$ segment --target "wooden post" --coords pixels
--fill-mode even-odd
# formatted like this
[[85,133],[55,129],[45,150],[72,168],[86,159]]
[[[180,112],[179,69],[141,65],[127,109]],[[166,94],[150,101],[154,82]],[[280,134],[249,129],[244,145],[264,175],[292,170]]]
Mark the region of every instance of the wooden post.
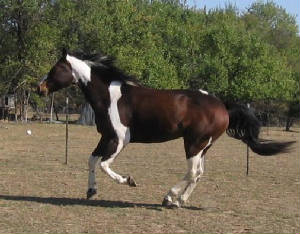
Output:
[[17,92],[16,90],[14,93],[14,100],[15,114],[14,112],[15,116],[15,121],[17,124],[18,120],[17,115],[18,117],[17,110],[17,105],[18,107],[17,100],[17,95],[18,97]]
[[[247,144],[246,148],[247,146],[246,153],[246,174],[248,177],[249,171],[249,147]],[[247,103],[247,106],[249,110],[250,108],[250,103]]]
[[247,167],[246,174],[248,177],[249,171],[249,147],[247,144]]
[[69,99],[67,95],[66,100],[66,140],[65,155],[65,164],[69,163],[68,162],[68,129],[69,113],[68,105],[69,103]]
[[52,93],[51,101],[50,112],[50,123],[54,122],[53,121],[53,111],[54,97],[54,93]]

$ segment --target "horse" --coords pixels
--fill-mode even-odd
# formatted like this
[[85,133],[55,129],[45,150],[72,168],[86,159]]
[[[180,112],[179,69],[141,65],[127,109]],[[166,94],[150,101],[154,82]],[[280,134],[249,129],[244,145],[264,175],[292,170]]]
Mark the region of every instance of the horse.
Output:
[[171,207],[180,207],[185,204],[204,172],[204,156],[217,139],[225,132],[230,136],[242,141],[250,147],[255,153],[266,156],[288,151],[289,147],[293,142],[270,142],[264,143],[258,139],[260,124],[255,116],[246,106],[236,105],[229,107],[224,104],[216,97],[201,89],[196,91],[180,89],[174,90],[153,89],[142,85],[136,78],[127,74],[116,66],[114,58],[99,53],[91,54],[80,52],[70,52],[63,48],[62,56],[38,84],[37,91],[40,95],[45,95],[67,87],[73,84],[77,84],[94,111],[97,130],[101,135],[101,139],[89,158],[88,163],[89,170],[88,175],[88,187],[86,195],[88,200],[97,193],[95,171],[99,158],[102,171],[118,183],[135,187],[136,183],[132,176],[123,176],[112,170],[110,166],[125,146],[130,143],[154,143],[163,142],[183,137],[187,166],[187,172],[183,179],[170,189],[163,199],[162,206]]

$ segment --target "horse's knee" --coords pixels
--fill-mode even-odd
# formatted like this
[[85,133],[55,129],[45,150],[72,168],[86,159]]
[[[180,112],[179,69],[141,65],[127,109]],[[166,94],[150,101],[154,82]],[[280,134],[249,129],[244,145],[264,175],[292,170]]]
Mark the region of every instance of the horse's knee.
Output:
[[89,168],[94,170],[94,169],[99,158],[98,156],[90,155],[88,162],[88,164]]

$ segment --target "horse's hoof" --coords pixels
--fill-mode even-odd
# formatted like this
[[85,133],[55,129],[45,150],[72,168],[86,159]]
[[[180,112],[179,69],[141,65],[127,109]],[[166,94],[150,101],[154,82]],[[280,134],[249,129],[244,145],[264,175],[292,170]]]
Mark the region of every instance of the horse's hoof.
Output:
[[130,187],[137,187],[137,185],[133,178],[134,177],[128,176],[127,178],[127,182]]
[[89,199],[96,194],[97,194],[97,190],[93,188],[89,188],[87,192],[87,199]]
[[162,206],[170,209],[179,208],[180,208],[180,203],[177,201],[173,202],[169,200],[166,198],[165,197],[162,203]]
[[172,203],[171,201],[166,198],[165,197],[162,203],[162,206],[166,207],[170,207]]

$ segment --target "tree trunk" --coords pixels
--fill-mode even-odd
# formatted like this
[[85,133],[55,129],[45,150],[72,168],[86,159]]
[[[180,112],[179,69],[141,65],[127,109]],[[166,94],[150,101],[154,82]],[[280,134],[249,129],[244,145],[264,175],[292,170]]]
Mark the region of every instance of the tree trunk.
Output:
[[59,121],[58,111],[57,108],[56,109],[54,105],[54,110],[56,117],[56,121]]
[[19,108],[20,120],[23,124],[24,120],[24,116],[25,118],[24,113],[25,101],[25,97],[24,90],[21,89],[19,92],[19,105],[20,107]]
[[82,109],[82,111],[80,117],[78,121],[79,124],[86,125],[95,125],[95,115],[93,110],[91,106],[89,105],[91,104],[85,103]]
[[30,92],[28,92],[27,96],[25,91],[24,94],[25,92],[25,98],[24,96],[25,100],[24,107],[25,119],[25,123],[27,123],[28,117],[28,107],[30,95]]
[[291,126],[292,128],[293,122],[293,118],[289,117],[287,117],[286,124],[286,128],[285,129],[286,131],[290,131]]
[[18,121],[17,106],[18,106],[17,97],[18,96],[16,91],[14,94],[14,99],[15,113],[14,112],[15,116],[15,122],[19,122]]

